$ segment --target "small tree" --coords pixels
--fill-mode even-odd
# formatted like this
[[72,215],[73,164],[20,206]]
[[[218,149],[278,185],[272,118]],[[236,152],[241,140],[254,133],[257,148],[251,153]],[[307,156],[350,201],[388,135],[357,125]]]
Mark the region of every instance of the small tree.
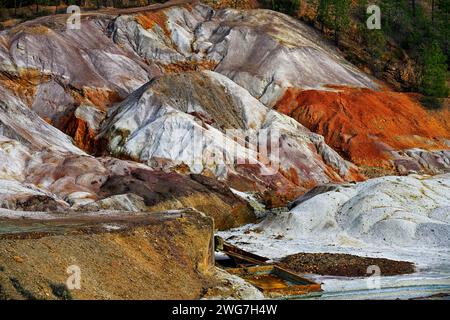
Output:
[[424,94],[431,97],[440,98],[448,97],[449,89],[447,85],[448,71],[448,67],[446,63],[446,58],[437,42],[433,42],[430,46],[423,50],[422,77],[420,87],[420,91]]
[[334,31],[334,38],[336,46],[339,46],[340,41],[340,37],[341,31],[345,29],[350,23],[350,12],[352,1],[350,0],[331,0],[331,13],[329,16],[329,23],[331,27]]
[[292,15],[296,15],[298,12],[300,8],[301,4],[301,0],[271,0],[268,5],[272,10],[281,12],[287,14]]
[[330,0],[319,0],[319,2],[317,10],[317,21],[319,21],[320,25],[321,31],[324,32],[324,28],[327,21],[328,21],[329,17]]

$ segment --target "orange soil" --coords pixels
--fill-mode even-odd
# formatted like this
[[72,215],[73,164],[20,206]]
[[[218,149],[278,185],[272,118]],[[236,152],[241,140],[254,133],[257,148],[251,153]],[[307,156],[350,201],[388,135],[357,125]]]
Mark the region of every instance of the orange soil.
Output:
[[77,119],[73,114],[65,129],[65,133],[72,137],[76,145],[80,148],[87,152],[92,154],[97,152],[100,148],[99,146],[100,142],[96,138],[96,132],[89,128],[87,123],[81,119]]
[[100,110],[104,111],[106,110],[115,103],[122,101],[122,99],[118,93],[112,90],[99,88],[83,87],[83,98],[77,99],[76,95],[74,99],[81,102],[90,102],[96,106]]
[[0,84],[9,90],[13,93],[29,106],[32,106],[33,98],[36,92],[37,86],[40,82],[48,79],[49,77],[40,73],[37,69],[30,69],[20,69],[18,76],[9,74],[6,72],[0,73]]
[[170,37],[170,32],[167,27],[167,18],[164,12],[162,11],[148,11],[140,13],[136,16],[136,22],[140,24],[144,29],[150,29],[157,25],[162,29],[166,36]]
[[384,91],[376,91],[359,88],[339,88],[338,92],[330,91],[289,89],[275,107],[279,111],[292,117],[313,131],[324,136],[327,143],[345,157],[358,165],[381,167],[390,167],[388,150],[400,150],[412,148],[422,148],[428,150],[449,149],[444,143],[442,138],[450,138],[448,110],[429,112],[413,99],[413,95]]
[[191,71],[213,70],[216,67],[217,63],[213,61],[207,60],[203,60],[199,61],[193,61],[185,62],[181,61],[163,66],[163,69],[164,73],[179,73]]

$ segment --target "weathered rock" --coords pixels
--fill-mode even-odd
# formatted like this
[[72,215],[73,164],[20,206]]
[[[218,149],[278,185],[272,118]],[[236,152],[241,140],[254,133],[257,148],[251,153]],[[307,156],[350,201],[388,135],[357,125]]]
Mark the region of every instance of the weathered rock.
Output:
[[[89,152],[103,152],[102,142],[95,141],[96,131],[86,119],[85,105],[104,110],[155,76],[165,72],[185,70],[212,69],[230,78],[267,106],[277,105],[290,115],[297,106],[299,99],[292,97],[292,90],[319,89],[321,94],[335,101],[332,85],[377,89],[375,82],[346,62],[334,48],[321,39],[321,35],[311,28],[285,15],[265,10],[242,11],[227,9],[215,11],[204,5],[187,3],[182,5],[171,4],[151,10],[128,10],[116,18],[114,14],[99,16],[94,14],[83,16],[81,30],[66,30],[62,17],[45,17],[2,32],[0,69],[3,75],[0,82],[11,90],[42,117],[74,137],[76,144]],[[406,168],[423,167],[415,160],[410,164],[395,165],[397,158],[389,152],[417,148],[432,151],[449,149],[433,139],[438,136],[448,136],[420,121],[415,121],[423,111],[416,105],[403,123],[395,126],[404,128],[401,137],[385,129],[386,135],[395,141],[386,141],[376,129],[361,133],[358,122],[351,120],[353,114],[360,114],[358,110],[369,102],[378,104],[370,110],[389,110],[400,101],[403,109],[409,110],[401,96],[383,92],[354,89],[348,98],[341,92],[341,100],[349,104],[349,120],[338,117],[336,128],[328,128],[316,109],[306,108],[308,114],[293,116],[309,128],[325,136],[327,143],[359,165],[388,167],[403,172],[412,172]],[[178,108],[177,98],[195,92],[200,95],[222,97],[223,93],[217,90],[205,94],[200,85],[193,90],[183,90],[177,93],[166,90],[163,95],[174,97],[172,103]],[[217,125],[221,109],[208,111],[210,117],[203,119],[201,113],[192,110],[193,115],[203,122]],[[292,165],[286,165],[283,174],[290,180],[318,180],[318,177],[297,176],[289,171]],[[390,114],[379,111],[380,121],[361,121],[363,129],[366,124],[392,123]],[[242,119],[228,116],[225,125],[242,125]],[[332,103],[324,103],[328,114],[336,112]],[[333,172],[346,167],[329,158],[335,164]],[[420,171],[442,172],[441,166]],[[176,125],[186,124],[187,118],[177,119]],[[163,77],[167,85],[175,82],[170,77]],[[175,118],[170,121],[164,125],[174,125]],[[181,156],[176,162],[186,160]],[[341,177],[347,173],[339,172]]]
[[[163,76],[152,81],[135,92],[111,110],[100,135],[109,142],[108,147],[112,154],[131,158],[145,163],[153,167],[158,166],[168,169],[181,165],[187,165],[192,173],[203,173],[208,170],[221,179],[226,180],[238,189],[246,189],[241,185],[234,185],[232,176],[242,176],[259,185],[259,190],[305,187],[321,182],[353,180],[360,179],[356,167],[345,161],[335,152],[326,145],[322,137],[311,132],[293,120],[266,107],[246,91],[224,76],[210,71],[202,71]],[[262,141],[264,134],[267,138],[267,142]]]
[[73,138],[76,145],[91,154],[100,154],[104,148],[101,141],[96,140],[100,124],[105,117],[105,112],[102,111],[91,105],[80,105],[75,111],[72,116],[64,127],[67,134]]
[[[41,119],[34,111],[30,110],[18,99],[13,97],[9,91],[0,87],[0,94],[2,98],[0,102],[0,122],[1,134],[9,136],[0,136],[0,179],[13,181],[3,184],[6,190],[1,202],[3,207],[33,211],[40,210],[53,210],[62,206],[77,208],[109,196],[129,193],[126,189],[108,193],[103,185],[112,179],[124,180],[135,179],[131,174],[138,170],[150,180],[141,182],[144,186],[147,198],[163,191],[163,197],[156,197],[154,201],[146,206],[146,210],[164,210],[191,207],[199,209],[216,218],[216,226],[221,229],[253,221],[254,217],[253,210],[245,201],[233,195],[225,185],[218,191],[212,191],[189,178],[175,173],[171,174],[153,171],[148,167],[137,163],[109,158],[95,158],[86,154],[73,145],[70,138]],[[92,109],[87,108],[78,114],[96,131],[100,116],[95,112],[89,113]],[[111,209],[117,206],[117,202],[103,201],[102,206],[111,205]],[[25,189],[6,192],[13,184]],[[134,206],[139,209],[142,203],[138,200]],[[194,188],[188,191],[185,185],[189,185]],[[159,185],[153,185],[155,180],[159,181]],[[40,192],[27,192],[32,189]],[[170,184],[171,179],[177,183]],[[159,188],[158,192],[151,188]],[[177,195],[183,198],[177,199]]]
[[213,179],[205,177],[193,179],[176,173],[168,173],[153,171],[142,169],[131,170],[130,175],[111,175],[105,183],[100,188],[98,195],[103,198],[119,194],[132,193],[143,198],[147,210],[154,211],[192,207],[205,213],[214,218],[215,224],[217,228],[222,230],[255,221],[255,216],[252,208],[244,201],[232,193],[227,186]]
[[370,266],[378,266],[382,272],[382,276],[393,276],[403,274],[415,273],[414,263],[403,261],[397,261],[388,259],[363,257],[348,254],[318,253],[299,253],[284,257],[281,261],[282,266],[299,273],[303,273],[349,277],[363,277],[367,276],[367,270],[370,270]]
[[12,210],[33,211],[52,211],[68,209],[69,205],[65,202],[61,200],[55,195],[40,189],[30,184],[22,184],[13,180],[0,180],[0,208],[4,208]]
[[[78,30],[66,30],[66,16],[46,17],[27,22],[0,33],[0,85],[10,90],[41,117],[61,130],[66,131],[74,116],[74,112],[80,104],[87,104],[103,110],[122,98],[149,80],[152,76],[160,73],[157,69],[144,63],[136,54],[125,52],[111,41],[108,31],[108,25],[115,16],[100,15],[93,19],[84,15],[82,19],[82,27]],[[77,132],[67,131],[73,135]],[[80,143],[80,148],[85,146]]]
[[84,205],[79,206],[76,210],[81,212],[92,211],[111,210],[116,211],[139,212],[144,212],[149,210],[145,203],[143,198],[133,193],[129,193],[125,194],[114,195],[94,202],[90,202]]
[[223,270],[216,268],[215,271],[215,276],[218,282],[214,287],[209,288],[205,295],[201,299],[214,300],[222,300],[226,299],[241,300],[262,300],[265,298],[262,292],[260,291],[250,283],[239,277]]
[[[246,202],[233,194],[227,186],[210,178],[194,179],[180,174],[155,171],[144,165],[127,161],[110,158],[96,158],[85,155],[51,152],[39,150],[33,152],[15,140],[4,139],[0,146],[0,155],[5,161],[0,164],[0,173],[5,180],[0,180],[0,206],[12,209],[34,211],[49,211],[64,207],[79,210],[98,210],[102,209],[140,211],[157,211],[193,207],[215,218],[217,228],[222,229],[233,227],[254,221],[255,217],[253,210]],[[111,199],[112,195],[123,195],[133,193],[131,196]],[[144,205],[138,196],[143,196],[145,200]],[[11,147],[14,152],[8,152]]]
[[79,149],[72,144],[72,140],[67,136],[54,127],[47,123],[34,112],[27,107],[19,98],[15,97],[11,91],[2,87],[0,83],[0,134],[9,138],[22,142],[32,148],[41,150],[46,149],[59,153],[85,154]]
[[267,10],[253,10],[241,11],[229,9],[215,11],[203,5],[170,7],[156,12],[142,13],[135,17],[121,16],[115,22],[113,34],[114,41],[131,51],[136,53],[148,61],[164,65],[182,64],[198,61],[212,62],[211,68],[225,75],[246,89],[265,104],[272,106],[288,87],[319,88],[326,85],[335,84],[376,88],[377,86],[371,79],[349,64],[329,45],[321,37],[314,29],[286,15]]
[[441,112],[428,112],[411,97],[406,94],[353,88],[336,88],[335,91],[301,90],[289,90],[277,104],[276,109],[292,117],[313,131],[325,137],[325,141],[347,159],[360,166],[394,169],[403,174],[423,172],[433,174],[450,170],[448,144],[446,143],[450,138],[445,110]]

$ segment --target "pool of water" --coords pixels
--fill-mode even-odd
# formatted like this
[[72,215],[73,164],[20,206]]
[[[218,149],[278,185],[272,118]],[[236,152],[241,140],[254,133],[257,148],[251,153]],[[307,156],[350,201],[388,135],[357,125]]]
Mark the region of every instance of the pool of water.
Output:
[[256,225],[248,225],[243,227],[218,233],[225,240],[245,250],[271,259],[275,261],[285,256],[301,252],[323,253],[323,252],[352,254],[361,256],[374,257],[413,262],[416,268],[416,273],[394,276],[384,276],[376,277],[372,274],[368,274],[367,277],[352,278],[346,277],[311,275],[305,275],[317,282],[322,283],[323,292],[321,296],[306,296],[297,298],[310,299],[403,299],[422,298],[441,294],[440,299],[449,299],[446,295],[450,293],[450,248],[408,247],[385,247],[357,244],[346,242],[339,244],[319,241],[315,239],[300,239],[282,238],[263,232],[248,232],[255,229]]

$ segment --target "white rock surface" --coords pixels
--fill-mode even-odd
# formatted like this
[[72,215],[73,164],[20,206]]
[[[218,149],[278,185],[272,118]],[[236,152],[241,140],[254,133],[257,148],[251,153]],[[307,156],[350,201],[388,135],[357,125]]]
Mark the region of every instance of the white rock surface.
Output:
[[310,199],[306,194],[303,202],[299,199],[298,204],[290,211],[270,213],[259,225],[250,225],[220,234],[225,238],[234,236],[231,241],[241,245],[248,250],[274,259],[300,252],[340,252],[412,261],[417,263],[422,269],[432,265],[450,264],[450,173],[431,177],[414,175],[399,177],[392,176],[373,179],[361,183],[336,186],[330,192],[323,188]]
[[407,247],[411,246],[450,247],[450,173],[432,177],[409,176],[405,177],[384,177],[370,180],[352,186],[340,187],[336,190],[320,194],[298,205],[288,214],[282,217],[269,218],[260,226],[267,232],[278,233],[290,238],[306,238],[329,242],[335,241],[339,245],[338,238],[344,235],[367,244]]
[[[183,163],[189,166],[192,172],[200,173],[207,169],[220,178],[226,178],[229,173],[236,173],[236,164],[245,163],[246,158],[260,169],[255,175],[260,179],[265,179],[261,176],[280,174],[280,168],[286,172],[293,169],[300,183],[352,180],[356,171],[355,167],[341,158],[337,153],[325,144],[323,137],[313,133],[292,119],[266,107],[245,90],[226,77],[212,71],[202,71],[168,75],[155,79],[132,94],[123,102],[111,110],[100,135],[107,138],[109,142],[109,150],[116,155],[125,155],[153,166],[161,158],[174,166]],[[271,133],[269,141],[279,153],[266,153],[273,162],[265,161],[261,149],[259,154],[256,141],[245,143],[245,136],[239,133],[248,134],[259,133],[261,142],[262,136]],[[230,130],[238,130],[238,140],[231,139]]]
[[6,136],[12,139],[16,139],[37,149],[44,149],[52,150],[56,152],[77,154],[81,155],[85,153],[73,145],[72,139],[54,127],[50,125],[41,118],[34,112],[27,107],[19,98],[14,96],[12,92],[4,88],[0,84],[0,135]]
[[216,64],[215,71],[225,75],[246,89],[265,104],[272,106],[288,87],[311,88],[322,88],[328,85],[341,85],[377,88],[376,84],[367,76],[344,60],[333,47],[324,42],[316,31],[305,24],[283,14],[266,10],[253,10],[241,11],[230,9],[215,11],[205,5],[196,5],[190,10],[182,6],[169,8],[162,11],[165,17],[168,34],[157,23],[147,30],[134,19],[128,16],[119,17],[115,22],[113,34],[114,41],[125,48],[136,53],[148,61],[164,65],[197,61],[211,61]]

